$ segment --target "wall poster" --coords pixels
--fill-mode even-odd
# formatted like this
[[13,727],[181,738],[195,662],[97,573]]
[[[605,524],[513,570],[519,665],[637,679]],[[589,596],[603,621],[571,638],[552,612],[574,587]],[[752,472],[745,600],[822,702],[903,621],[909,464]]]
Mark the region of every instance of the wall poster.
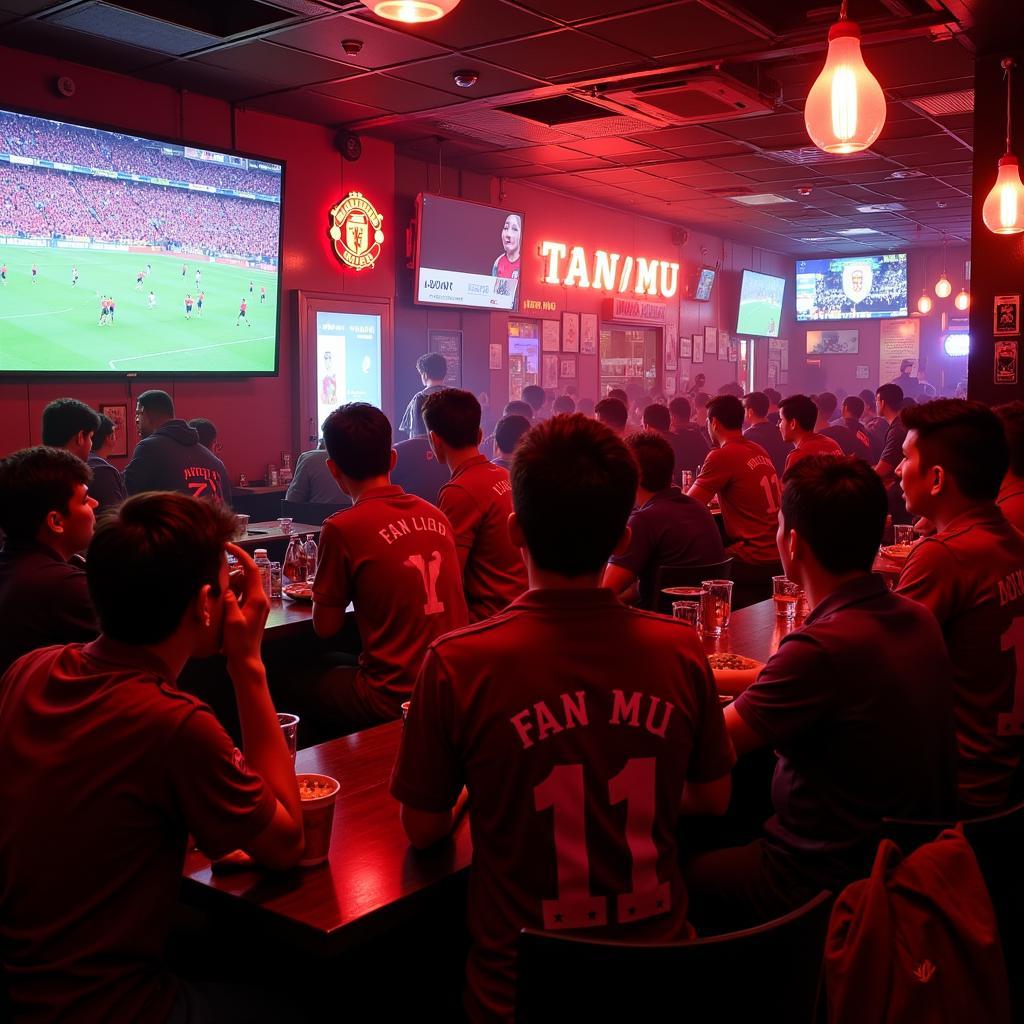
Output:
[[704,329],[704,352],[709,355],[717,353],[718,349],[718,330],[714,327],[706,326]]
[[445,379],[445,385],[449,387],[462,388],[462,359],[463,337],[462,331],[435,330],[431,328],[428,332],[428,351],[438,353],[445,357],[447,364],[447,373]]
[[579,337],[580,327],[579,313],[562,313],[562,351],[575,353],[580,351]]
[[880,348],[878,385],[890,382],[899,376],[901,362],[905,359],[912,359],[916,370],[918,365],[920,342],[920,319],[916,318],[880,320]]
[[591,313],[580,313],[580,353],[587,355],[597,355],[598,328],[598,315]]
[[555,352],[559,351],[560,343],[560,325],[558,320],[542,320],[542,351],[549,352]]

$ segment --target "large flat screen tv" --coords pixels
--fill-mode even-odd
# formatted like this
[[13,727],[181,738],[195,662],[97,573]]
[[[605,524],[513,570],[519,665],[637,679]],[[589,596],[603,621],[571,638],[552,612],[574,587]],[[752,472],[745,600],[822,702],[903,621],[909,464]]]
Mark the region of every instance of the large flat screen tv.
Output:
[[907,256],[904,252],[878,255],[841,257],[796,261],[796,304],[797,320],[801,322],[904,317],[908,314]]
[[283,163],[0,110],[0,373],[206,374],[263,375],[277,373]]
[[779,336],[783,300],[786,283],[785,279],[744,269],[742,277],[736,330],[738,334],[744,334],[774,338]]
[[429,194],[421,194],[417,201],[417,243],[414,296],[416,303],[491,310],[517,310],[519,306],[520,274],[525,241],[523,216],[520,212]]

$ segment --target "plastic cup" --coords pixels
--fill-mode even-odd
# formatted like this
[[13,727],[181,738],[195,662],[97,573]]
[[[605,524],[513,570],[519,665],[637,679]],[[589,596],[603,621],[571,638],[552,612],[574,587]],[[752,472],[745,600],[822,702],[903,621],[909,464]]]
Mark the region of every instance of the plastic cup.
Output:
[[297,730],[300,720],[299,716],[288,713],[277,713],[277,719],[286,741],[291,757],[294,766],[296,760],[297,746]]
[[913,525],[903,524],[896,524],[893,526],[894,540],[895,545],[910,545],[914,543],[915,539],[914,529]]
[[733,582],[729,580],[709,580],[702,583],[702,593],[700,623],[702,633],[706,636],[718,637],[727,629],[731,618],[731,606]]
[[324,863],[328,858],[333,827],[334,810],[338,791],[340,787],[338,781],[328,776],[314,773],[300,773],[296,776],[300,792],[305,842],[304,854],[298,865],[302,867],[311,867]]
[[281,517],[277,519],[281,532],[286,535],[292,533],[292,525],[294,521],[292,517]]
[[244,539],[247,534],[250,518],[249,514],[235,514],[236,530],[235,535],[236,539]]
[[794,582],[790,580],[785,576],[775,576],[771,579],[773,583],[773,595],[777,616],[792,621],[796,616],[801,593],[801,588]]
[[700,602],[688,600],[673,601],[672,608],[672,612],[674,618],[688,623],[696,629],[699,627]]

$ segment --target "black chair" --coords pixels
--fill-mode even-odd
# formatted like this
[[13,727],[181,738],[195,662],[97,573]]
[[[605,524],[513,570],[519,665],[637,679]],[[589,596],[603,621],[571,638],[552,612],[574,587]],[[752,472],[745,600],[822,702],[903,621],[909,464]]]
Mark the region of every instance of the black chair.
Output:
[[731,557],[719,563],[693,566],[683,566],[663,565],[658,568],[655,578],[654,610],[667,615],[672,615],[672,599],[662,594],[663,589],[671,587],[700,587],[703,581],[714,579],[731,579],[733,561]]
[[351,503],[347,500],[334,503],[295,502],[281,499],[281,517],[290,517],[297,523],[319,526],[329,516],[343,508],[348,507]]
[[674,1019],[688,1021],[786,1021],[792,1024],[813,1023],[821,991],[823,953],[833,899],[832,893],[824,891],[803,906],[782,917],[755,928],[682,943],[647,945],[572,938],[524,928],[518,940],[517,1021],[521,1024],[565,1024],[569,1021],[604,1022],[652,1021]]
[[[1020,870],[1024,859],[1024,801],[997,813],[962,821],[961,825],[965,836],[974,851],[994,908],[1010,984],[1010,995],[1014,1021],[1024,1021],[1024,873]],[[952,827],[952,823],[901,819],[883,819],[883,836],[896,842],[906,854],[916,847],[932,840],[945,828]]]

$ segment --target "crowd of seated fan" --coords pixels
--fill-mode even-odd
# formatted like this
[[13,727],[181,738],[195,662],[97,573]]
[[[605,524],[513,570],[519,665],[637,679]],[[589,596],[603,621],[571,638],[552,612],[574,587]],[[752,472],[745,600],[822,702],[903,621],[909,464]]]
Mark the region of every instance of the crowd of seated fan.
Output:
[[87,237],[92,240],[200,250],[210,254],[235,254],[277,260],[279,207],[270,203],[194,192],[168,187],[107,179],[37,168],[12,168],[4,164],[0,166],[0,234],[39,236]]
[[[951,398],[905,407],[896,384],[859,397],[719,393],[696,421],[688,398],[649,403],[631,428],[626,394],[608,394],[585,416],[573,397],[529,390],[506,406],[491,438],[482,437],[480,401],[468,391],[440,386],[446,368],[427,360],[398,445],[387,416],[364,402],[340,406],[322,423],[323,451],[306,468],[333,482],[342,509],[324,521],[313,587],[313,631],[324,640],[340,636],[351,605],[360,648],[313,653],[288,679],[290,708],[335,737],[397,718],[410,702],[390,788],[411,844],[427,848],[449,836],[467,799],[474,844],[465,1007],[472,1021],[511,1021],[515,997],[515,941],[522,926],[650,943],[762,923],[869,874],[884,817],[958,819],[1005,809],[1019,793],[1022,740],[1000,717],[1015,710],[1017,662],[1004,647],[1024,609],[1024,402],[997,409]],[[159,960],[188,833],[214,859],[238,848],[272,870],[294,865],[302,850],[294,777],[274,714],[259,648],[268,605],[251,558],[233,545],[225,502],[185,498],[199,439],[162,391],[139,396],[140,441],[125,498],[114,498],[96,525],[92,487],[102,472],[103,421],[80,402],[61,400],[44,413],[43,445],[0,460],[0,617],[24,623],[0,670],[0,943],[14,1004],[42,1006],[55,1019],[71,1005],[102,1020],[115,1004],[149,1020],[282,1020],[272,998],[170,976]],[[772,576],[784,574],[804,588],[811,611],[724,712],[704,649],[692,625],[654,612],[659,566],[721,564],[729,558],[736,595],[770,597]],[[137,811],[174,827],[150,831],[133,864],[94,827],[74,870],[57,878],[37,866],[111,815],[108,751],[117,746]],[[774,750],[773,813],[761,828],[726,845],[679,846],[728,810],[735,764]],[[556,892],[551,831],[539,818],[554,807],[556,832],[587,793],[587,854],[601,893],[632,891],[639,870],[650,890],[626,896]],[[207,707],[173,686],[186,660],[221,651],[234,684],[247,743],[244,758]],[[872,569],[896,491],[922,534],[892,590]],[[644,799],[652,847],[624,846],[621,817],[604,807]],[[103,933],[79,906],[87,880],[121,922]],[[67,813],[46,815],[38,834],[21,826],[39,792]],[[71,682],[91,698],[51,715]],[[231,589],[225,550],[242,569]],[[100,757],[106,771],[81,795]]]
[[159,143],[144,142],[73,125],[55,125],[9,113],[0,113],[0,152],[61,162],[78,166],[132,173],[269,195],[280,193],[280,176],[273,173],[208,161],[168,155],[162,151]]

